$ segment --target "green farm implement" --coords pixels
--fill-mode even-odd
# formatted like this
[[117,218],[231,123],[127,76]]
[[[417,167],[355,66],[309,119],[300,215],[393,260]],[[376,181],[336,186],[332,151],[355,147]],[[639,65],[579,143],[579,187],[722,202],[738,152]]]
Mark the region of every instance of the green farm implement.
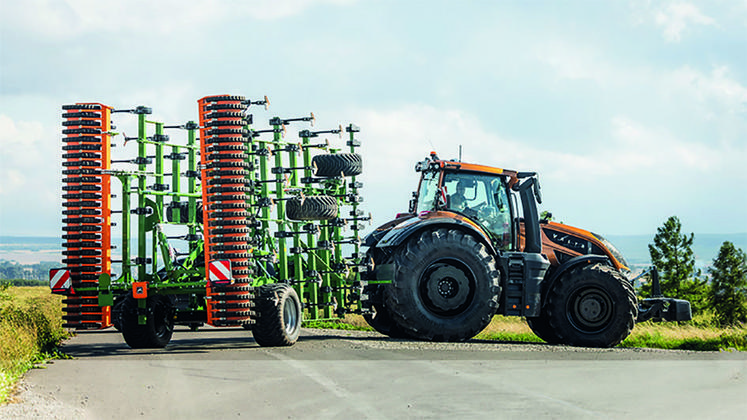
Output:
[[[366,265],[359,248],[362,222],[369,220],[360,207],[362,161],[355,136],[359,129],[354,125],[319,131],[304,128],[293,140],[285,133],[292,123],[314,123],[314,114],[299,118],[270,118],[268,128],[255,129],[249,106],[269,104],[266,97],[255,102],[240,96],[218,95],[198,100],[199,120],[173,126],[149,120],[151,108],[117,109],[98,103],[79,103],[63,106],[63,268],[50,271],[50,285],[54,293],[64,294],[64,326],[83,330],[113,327],[119,329],[128,345],[134,348],[164,347],[170,341],[175,323],[196,329],[205,324],[217,327],[242,327],[252,330],[256,342],[264,346],[291,345],[297,340],[302,319],[319,320],[360,312],[361,271]],[[111,120],[114,113],[137,119],[137,136],[131,137],[115,132]],[[127,159],[112,159],[112,145],[121,138],[125,151],[137,148]],[[317,139],[321,134],[335,134],[346,139],[344,150]]]

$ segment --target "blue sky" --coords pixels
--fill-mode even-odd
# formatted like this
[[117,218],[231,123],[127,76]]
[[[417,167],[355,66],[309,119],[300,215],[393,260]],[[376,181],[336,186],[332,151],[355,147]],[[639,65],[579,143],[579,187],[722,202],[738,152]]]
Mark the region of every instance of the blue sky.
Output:
[[[61,104],[95,100],[121,109],[145,104],[154,108],[154,119],[175,123],[197,118],[196,99],[209,94],[231,93],[257,98],[268,95],[272,103],[270,111],[255,110],[255,118],[263,122],[271,116],[292,117],[315,112],[320,130],[351,122],[360,126],[365,164],[365,204],[379,224],[405,208],[417,181],[413,166],[434,148],[443,158],[456,158],[461,143],[466,161],[540,173],[545,200],[544,207],[564,222],[608,234],[652,234],[671,215],[679,216],[686,231],[705,233],[747,232],[747,1],[547,1],[402,1],[384,0],[134,1],[120,2],[80,1],[0,0],[0,235],[60,235]],[[118,127],[135,132],[128,117],[116,117]]]

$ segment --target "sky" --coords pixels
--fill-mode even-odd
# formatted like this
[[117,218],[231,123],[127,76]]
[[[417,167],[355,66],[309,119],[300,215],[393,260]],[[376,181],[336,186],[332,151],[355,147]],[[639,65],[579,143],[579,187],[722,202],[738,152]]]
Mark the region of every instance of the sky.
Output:
[[[318,130],[353,123],[361,127],[365,206],[379,225],[405,209],[418,180],[413,165],[434,150],[443,158],[456,158],[461,144],[464,161],[518,170],[539,172],[546,209],[562,222],[609,235],[654,234],[669,216],[677,215],[688,233],[747,233],[747,0],[715,1],[568,1],[224,0],[102,2],[97,0],[0,0],[0,236],[57,236],[61,234],[61,104],[98,101],[122,110],[144,105],[154,108],[152,119],[174,124],[197,119],[197,99],[207,95],[229,93],[256,99],[269,96],[271,109],[250,108],[259,126],[275,115],[285,118],[316,114]],[[113,118],[119,130],[135,133],[133,116],[118,114]],[[131,157],[134,150],[118,138],[115,154]],[[289,136],[306,127],[298,123],[289,128]]]

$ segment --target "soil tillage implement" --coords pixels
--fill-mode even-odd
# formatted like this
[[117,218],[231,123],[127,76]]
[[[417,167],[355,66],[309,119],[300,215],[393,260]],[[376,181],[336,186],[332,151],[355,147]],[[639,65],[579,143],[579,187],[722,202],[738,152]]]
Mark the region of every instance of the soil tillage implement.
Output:
[[[321,134],[342,134],[344,129],[300,132],[297,140],[286,139],[289,124],[313,122],[314,117],[272,118],[268,129],[254,129],[250,105],[269,105],[267,98],[252,101],[238,95],[215,95],[198,100],[198,121],[173,126],[149,120],[152,110],[146,106],[119,110],[99,104],[78,104],[64,107],[65,268],[50,271],[52,292],[66,294],[66,326],[80,329],[119,328],[130,347],[163,347],[171,340],[175,323],[195,329],[204,324],[219,327],[242,326],[253,331],[256,342],[266,346],[292,345],[297,339],[302,319],[333,318],[360,311],[360,256],[358,231],[363,220],[358,192],[361,186],[354,178],[362,172],[362,158],[354,151],[360,144],[354,137],[358,127],[347,126],[349,153],[309,141]],[[123,136],[123,153],[137,149],[135,157],[112,160],[110,150],[113,133],[109,117],[114,113],[137,118],[137,136]],[[121,182],[121,200],[112,202],[111,178]],[[121,244],[112,247],[112,228],[116,225]],[[120,259],[112,259],[112,248],[119,248]],[[121,267],[121,274],[112,274],[112,265]]]

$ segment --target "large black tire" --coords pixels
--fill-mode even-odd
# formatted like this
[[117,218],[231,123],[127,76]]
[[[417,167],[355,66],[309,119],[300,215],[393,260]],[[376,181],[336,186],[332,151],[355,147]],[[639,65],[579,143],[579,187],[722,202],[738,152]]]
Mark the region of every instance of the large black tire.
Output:
[[259,289],[257,306],[259,317],[253,327],[253,337],[260,346],[267,347],[292,346],[297,340],[300,334],[303,315],[301,303],[296,291],[290,285],[279,283],[263,285]]
[[172,336],[174,328],[174,306],[172,302],[167,296],[157,295],[150,295],[146,301],[146,310],[147,322],[143,325],[138,324],[138,303],[130,294],[118,304],[119,323],[124,340],[132,349],[149,348],[163,348],[168,344]]
[[336,154],[325,154],[317,155],[312,158],[312,164],[316,169],[315,176],[320,177],[354,176],[362,173],[363,165],[361,155],[353,153],[338,153]]
[[411,239],[395,253],[395,279],[387,289],[386,304],[393,319],[411,337],[433,341],[463,341],[471,338],[487,326],[497,310],[500,292],[500,275],[493,257],[484,246],[472,236],[457,229],[442,229],[427,231]]
[[584,265],[573,269],[558,280],[550,289],[547,307],[551,327],[561,343],[575,346],[598,347],[611,347],[617,345],[629,335],[634,325],[638,310],[635,293],[629,281],[623,277],[621,273],[608,265],[598,263],[590,265]]
[[287,201],[286,206],[286,215],[289,219],[306,221],[313,220],[328,220],[336,218],[339,212],[337,201],[334,197],[326,196],[311,196],[300,198],[293,198]]
[[364,287],[363,293],[366,298],[361,301],[362,306],[371,311],[362,315],[366,321],[373,329],[382,334],[394,338],[411,338],[394,320],[385,305],[384,298],[386,285],[380,284],[368,285]]
[[551,326],[548,314],[543,310],[539,317],[530,317],[526,318],[528,324],[533,333],[546,342],[550,344],[556,344],[560,343],[560,339]]

